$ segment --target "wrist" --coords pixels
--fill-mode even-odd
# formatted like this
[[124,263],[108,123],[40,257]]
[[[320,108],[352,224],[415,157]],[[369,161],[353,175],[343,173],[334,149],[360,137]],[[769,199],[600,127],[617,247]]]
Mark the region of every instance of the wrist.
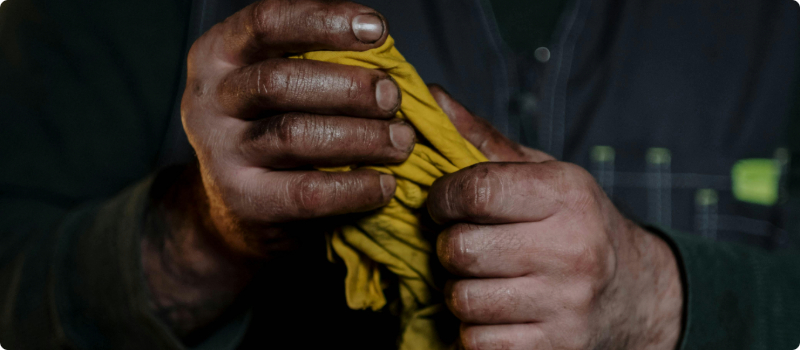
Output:
[[672,250],[664,240],[639,226],[631,222],[634,238],[634,243],[627,260],[633,268],[631,272],[635,285],[633,289],[637,292],[638,297],[631,300],[639,301],[635,307],[636,320],[631,324],[633,339],[637,339],[635,348],[650,349],[676,349],[680,338],[682,327],[683,299],[683,291],[679,268],[676,258]]
[[239,257],[226,249],[209,223],[207,212],[208,206],[196,166],[188,166],[183,168],[166,170],[156,179],[151,196],[153,202],[152,219],[160,222],[161,230],[154,230],[143,236],[141,242],[141,258],[146,282],[150,292],[151,309],[180,337],[184,338],[216,319],[228,309],[252,278],[255,268],[253,263]]

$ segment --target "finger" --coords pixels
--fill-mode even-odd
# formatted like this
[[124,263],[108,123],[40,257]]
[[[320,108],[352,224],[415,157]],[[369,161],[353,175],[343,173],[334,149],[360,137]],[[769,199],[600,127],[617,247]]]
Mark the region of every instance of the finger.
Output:
[[553,215],[561,209],[562,204],[572,199],[583,200],[590,191],[582,192],[589,180],[584,178],[584,172],[576,166],[553,161],[541,163],[482,163],[439,178],[431,187],[428,200],[428,209],[431,216],[437,223],[458,222],[466,222],[490,224],[541,221]]
[[514,324],[512,325],[462,325],[461,329],[460,338],[462,346],[465,350],[528,350],[532,349],[541,350],[549,350],[555,348],[546,339],[537,324]]
[[339,166],[355,164],[378,164],[403,162],[409,155],[415,144],[415,131],[410,125],[397,119],[390,121],[334,116],[327,116],[290,113],[283,115],[267,118],[254,122],[244,135],[241,150],[252,165],[274,168],[290,168],[304,165],[327,166]]
[[224,189],[226,206],[245,222],[263,222],[278,223],[367,211],[375,209],[387,204],[394,194],[396,184],[393,176],[379,173],[373,170],[356,170],[348,172],[298,171],[266,171],[256,168],[251,168],[240,172],[230,181],[223,182],[231,188]]
[[297,111],[321,114],[337,115],[371,118],[389,118],[394,116],[400,104],[401,95],[398,87],[391,77],[382,71],[310,60],[275,59],[234,70],[223,79],[217,91],[219,101],[224,114],[246,119],[257,118],[260,111]]
[[519,145],[506,137],[485,120],[474,115],[454,99],[439,85],[431,84],[429,89],[438,104],[448,116],[462,136],[477,148],[492,161],[519,162],[524,161],[541,162],[554,159],[553,157],[543,152]]
[[305,0],[262,0],[251,5],[233,15],[210,30],[210,36],[222,48],[221,57],[236,65],[244,65],[270,58],[281,57],[288,54],[322,50],[343,51],[363,51],[382,45],[388,34],[386,23],[382,15],[368,7],[350,2]]
[[478,324],[498,324],[529,323],[543,320],[554,313],[560,305],[560,297],[555,295],[558,291],[545,285],[537,279],[529,277],[506,279],[467,279],[448,282],[444,290],[446,304],[453,314],[463,322]]
[[447,228],[437,238],[437,254],[441,263],[448,271],[459,276],[485,278],[506,278],[519,277],[546,270],[543,264],[537,264],[538,261],[555,259],[559,255],[552,250],[553,242],[548,242],[549,235],[533,232],[530,223],[499,225],[477,225],[460,223]]
[[614,270],[616,263],[616,255],[607,253],[609,242],[603,238],[587,237],[583,231],[570,229],[557,221],[544,221],[546,222],[493,225],[455,224],[439,235],[437,242],[437,254],[440,261],[447,270],[456,275],[477,278],[510,278],[526,276],[581,276],[596,280],[605,280]]

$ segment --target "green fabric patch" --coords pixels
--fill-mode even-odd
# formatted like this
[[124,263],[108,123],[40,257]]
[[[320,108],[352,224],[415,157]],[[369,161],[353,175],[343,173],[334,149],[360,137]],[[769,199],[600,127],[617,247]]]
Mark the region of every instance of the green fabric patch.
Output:
[[710,189],[704,188],[705,189],[700,189],[696,191],[695,199],[697,206],[709,206],[714,205],[718,203],[718,194],[714,189]]
[[664,148],[649,148],[646,155],[646,159],[648,163],[653,164],[669,164],[671,161],[671,153],[668,149]]
[[774,205],[778,200],[779,194],[780,164],[774,159],[746,159],[738,161],[733,167],[731,173],[732,183],[732,190],[735,198],[740,201],[756,204],[768,206]]
[[612,162],[615,157],[615,152],[613,148],[609,146],[595,146],[592,148],[591,155],[592,161],[604,163],[605,162]]

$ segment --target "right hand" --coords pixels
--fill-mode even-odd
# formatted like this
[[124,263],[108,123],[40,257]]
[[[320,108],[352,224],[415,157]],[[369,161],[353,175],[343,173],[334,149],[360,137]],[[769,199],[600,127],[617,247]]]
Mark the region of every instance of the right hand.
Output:
[[288,55],[320,50],[362,51],[381,46],[388,36],[385,20],[374,10],[354,3],[307,0],[263,0],[247,7],[214,27],[194,43],[188,55],[188,79],[181,106],[183,124],[198,158],[213,228],[233,251],[252,257],[269,257],[270,253],[289,247],[294,235],[309,235],[305,232],[291,232],[291,223],[335,215],[373,210],[388,203],[396,189],[394,177],[369,170],[334,173],[312,170],[310,166],[338,166],[356,164],[402,163],[409,155],[415,140],[413,127],[393,117],[401,104],[397,84],[382,71],[308,60],[288,59]]
[[309,232],[298,226],[320,229],[313,219],[372,210],[387,204],[395,192],[395,178],[368,169],[345,172],[322,172],[312,168],[362,164],[402,163],[409,155],[416,139],[413,127],[393,117],[400,106],[400,92],[395,82],[382,71],[315,61],[286,58],[293,54],[319,50],[362,51],[381,46],[388,36],[384,18],[372,9],[349,2],[310,0],[263,0],[248,6],[211,29],[195,42],[189,52],[187,83],[181,106],[182,121],[191,144],[196,152],[199,166],[186,170],[169,188],[160,205],[172,230],[163,236],[142,238],[142,263],[150,292],[153,311],[180,336],[188,336],[221,315],[249,282],[260,265],[281,252],[296,251],[297,242],[323,232]]

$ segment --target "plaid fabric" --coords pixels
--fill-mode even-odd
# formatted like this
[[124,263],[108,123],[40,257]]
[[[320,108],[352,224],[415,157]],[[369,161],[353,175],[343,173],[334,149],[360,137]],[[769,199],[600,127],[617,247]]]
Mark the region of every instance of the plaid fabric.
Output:
[[[793,242],[787,221],[789,209],[790,143],[800,143],[785,131],[793,101],[800,34],[796,4],[789,2],[714,1],[706,4],[658,1],[645,4],[577,0],[565,11],[550,46],[547,63],[532,57],[517,57],[515,62],[519,89],[512,109],[520,122],[522,141],[566,161],[574,162],[590,170],[618,207],[632,219],[710,238],[770,248],[788,247]],[[776,183],[778,198],[774,204],[757,204],[737,199],[733,192],[732,168],[742,159],[774,159],[780,179]],[[721,7],[729,9],[732,15],[718,13]],[[693,15],[700,9],[704,15]]]

